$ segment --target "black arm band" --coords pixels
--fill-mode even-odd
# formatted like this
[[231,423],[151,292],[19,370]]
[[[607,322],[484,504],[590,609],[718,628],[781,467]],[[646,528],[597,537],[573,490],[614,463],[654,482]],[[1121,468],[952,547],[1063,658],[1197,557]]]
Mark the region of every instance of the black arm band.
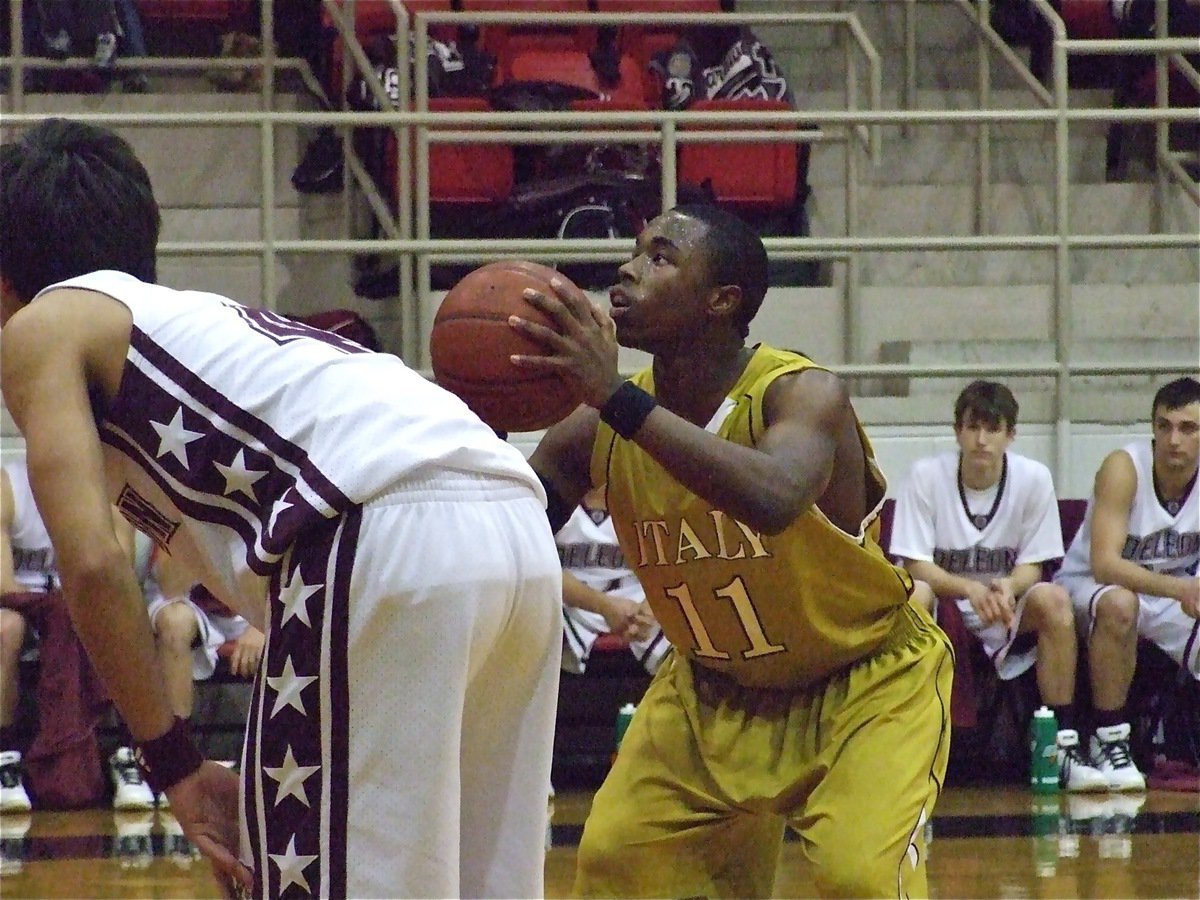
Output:
[[134,750],[135,758],[147,783],[156,795],[167,790],[200,768],[205,759],[194,744],[189,721],[177,716],[170,729],[158,738],[136,744]]
[[547,498],[547,516],[552,532],[556,534],[563,527],[574,511],[574,507],[569,505],[553,485],[542,474],[535,471],[544,488]]
[[629,381],[625,381],[609,398],[599,410],[600,419],[611,427],[619,435],[626,440],[631,439],[657,404],[653,396]]

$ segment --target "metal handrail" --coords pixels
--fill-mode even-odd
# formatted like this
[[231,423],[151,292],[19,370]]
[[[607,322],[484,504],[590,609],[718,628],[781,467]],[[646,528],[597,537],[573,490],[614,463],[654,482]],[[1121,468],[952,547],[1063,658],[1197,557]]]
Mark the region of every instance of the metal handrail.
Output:
[[[389,97],[379,112],[321,111],[275,111],[266,106],[273,79],[264,78],[264,109],[229,113],[77,113],[76,118],[113,126],[253,126],[262,130],[264,185],[273,184],[272,129],[287,125],[372,126],[420,130],[425,136],[417,146],[451,140],[526,142],[603,141],[656,142],[673,152],[664,153],[664,191],[674,190],[673,148],[689,141],[796,139],[817,143],[844,142],[849,173],[854,175],[852,148],[868,137],[868,151],[877,152],[880,127],[937,124],[1049,123],[1054,125],[1056,146],[1054,234],[901,237],[856,235],[853,197],[858,178],[847,178],[847,235],[827,238],[769,238],[764,241],[772,255],[787,259],[837,259],[851,264],[861,252],[1031,250],[1055,253],[1055,359],[1054,363],[989,365],[843,364],[830,367],[848,376],[875,377],[894,376],[961,377],[979,375],[1043,375],[1056,377],[1059,473],[1069,458],[1069,378],[1076,375],[1153,374],[1177,371],[1175,364],[1154,362],[1100,363],[1071,360],[1069,259],[1071,250],[1119,247],[1200,248],[1200,235],[1186,232],[1131,235],[1073,234],[1067,214],[1068,180],[1067,127],[1074,123],[1105,121],[1155,122],[1163,133],[1168,122],[1194,120],[1194,109],[1071,109],[1066,88],[1066,60],[1069,53],[1152,52],[1159,59],[1159,100],[1165,96],[1165,66],[1193,46],[1160,37],[1158,41],[1068,41],[1062,22],[1046,0],[1032,2],[1054,31],[1053,90],[1030,89],[1043,104],[1040,109],[883,110],[875,80],[869,86],[873,108],[769,113],[640,111],[524,113],[430,113],[419,108],[391,110]],[[627,240],[451,240],[417,237],[397,220],[384,239],[284,240],[274,236],[271,189],[263,190],[263,239],[254,241],[163,242],[158,250],[165,255],[202,256],[258,253],[263,262],[265,301],[273,304],[274,261],[277,254],[395,252],[410,266],[415,254],[425,261],[466,262],[495,255],[527,255],[550,260],[617,260],[628,256]],[[15,99],[4,126],[23,126],[42,117],[21,111],[19,75],[23,68],[82,67],[87,62],[23,60],[18,16],[22,0],[14,0],[13,56],[0,61],[14,69]],[[295,66],[304,75],[306,67],[265,52],[259,60],[145,59],[119,61],[119,67],[158,69],[234,68],[260,64],[272,71]],[[414,34],[422,61],[429,22],[448,20],[529,22],[527,13],[419,14]],[[416,340],[419,310],[411,295],[413,278],[403,276],[400,284],[411,292],[402,303],[406,341]],[[854,14],[835,14],[864,46],[863,55],[876,74],[879,58]],[[610,18],[617,22],[711,21],[707,16],[643,14]],[[344,19],[333,19],[343,33],[349,57],[359,69],[370,65]],[[986,40],[1011,64],[990,26],[972,16]],[[727,18],[749,24],[780,20],[777,14],[744,14]],[[408,17],[397,16],[397,49],[408,47]],[[687,123],[717,125],[738,130],[693,132],[679,127]],[[401,141],[402,171],[410,171],[409,141]],[[584,126],[603,129],[578,137],[559,130]],[[417,97],[425,96],[423,65],[416,67]],[[606,17],[581,13],[580,22],[595,25]],[[778,124],[795,126],[792,134],[767,129]],[[854,332],[854,303],[850,303],[847,332]],[[1173,159],[1166,166],[1177,179],[1182,167]],[[813,124],[827,131],[799,131],[801,124]],[[412,208],[403,194],[401,213]],[[409,190],[411,180],[401,180],[401,191]],[[969,0],[953,0],[961,9]],[[325,5],[352,7],[328,0]]]

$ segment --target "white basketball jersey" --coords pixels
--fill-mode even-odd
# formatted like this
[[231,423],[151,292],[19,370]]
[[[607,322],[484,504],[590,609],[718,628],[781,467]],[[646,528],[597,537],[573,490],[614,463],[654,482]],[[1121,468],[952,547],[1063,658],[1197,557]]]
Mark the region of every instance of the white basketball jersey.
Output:
[[[1176,511],[1171,512],[1160,502],[1154,486],[1153,471],[1153,451],[1151,441],[1147,439],[1120,448],[1133,460],[1137,481],[1129,517],[1128,533],[1122,551],[1122,557],[1152,571],[1178,576],[1196,575],[1200,556],[1200,492],[1194,484]],[[1090,551],[1091,527],[1095,499],[1093,495],[1089,502],[1084,519],[1068,551],[1061,570],[1062,576],[1091,575]]]
[[1064,555],[1057,502],[1050,471],[1045,465],[1016,453],[1006,452],[1006,468],[999,482],[990,491],[959,490],[959,452],[953,451],[917,460],[897,497],[889,553],[894,557],[933,562],[949,573],[985,582],[1008,575],[1017,565],[1044,562]]
[[611,519],[605,509],[589,510],[580,505],[555,537],[562,566],[584,584],[598,591],[615,594],[633,599],[642,599],[643,593],[640,583],[627,565],[618,543]]
[[394,355],[370,352],[352,342],[262,309],[248,308],[219,295],[150,285],[123,273],[102,270],[58,284],[104,293],[129,307],[134,322],[120,389],[99,425],[112,501],[135,526],[149,535],[227,603],[257,622],[269,578],[278,571],[282,557],[305,529],[401,487],[431,483],[446,470],[525,483],[545,503],[544,489],[519,451],[498,438],[461,400],[413,371]]
[[23,461],[4,464],[3,468],[9,479],[13,496],[13,515],[11,540],[16,581],[25,588],[36,591],[56,590],[60,588],[59,577],[55,565],[55,554],[47,531],[34,501],[26,467]]

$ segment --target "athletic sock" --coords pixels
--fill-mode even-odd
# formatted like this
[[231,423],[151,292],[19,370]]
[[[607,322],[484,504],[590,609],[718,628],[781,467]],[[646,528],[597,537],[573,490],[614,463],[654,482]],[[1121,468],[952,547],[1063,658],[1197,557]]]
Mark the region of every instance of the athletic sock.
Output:
[[1048,708],[1054,713],[1058,730],[1077,730],[1077,720],[1074,702],[1063,705],[1052,705]]
[[1109,727],[1122,724],[1129,721],[1126,706],[1123,705],[1115,709],[1109,710],[1095,709],[1093,713],[1093,728]]

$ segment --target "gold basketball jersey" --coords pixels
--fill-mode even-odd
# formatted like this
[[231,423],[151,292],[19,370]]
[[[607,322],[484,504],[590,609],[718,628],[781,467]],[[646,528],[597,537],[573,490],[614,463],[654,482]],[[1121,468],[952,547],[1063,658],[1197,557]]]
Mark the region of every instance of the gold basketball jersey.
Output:
[[[869,655],[891,631],[913,585],[906,572],[888,562],[872,535],[886,485],[863,429],[859,426],[868,466],[868,492],[875,504],[855,536],[840,530],[814,506],[778,535],[760,535],[686,489],[632,441],[623,440],[601,422],[591,460],[593,484],[607,483],[608,505],[625,558],[641,580],[654,613],[674,648],[702,666],[724,672],[743,686],[796,689],[810,684]],[[721,438],[754,447],[764,428],[763,398],[769,384],[782,375],[815,366],[800,354],[760,346],[728,397],[729,414],[713,426]],[[632,380],[653,394],[652,371],[646,368]]]

